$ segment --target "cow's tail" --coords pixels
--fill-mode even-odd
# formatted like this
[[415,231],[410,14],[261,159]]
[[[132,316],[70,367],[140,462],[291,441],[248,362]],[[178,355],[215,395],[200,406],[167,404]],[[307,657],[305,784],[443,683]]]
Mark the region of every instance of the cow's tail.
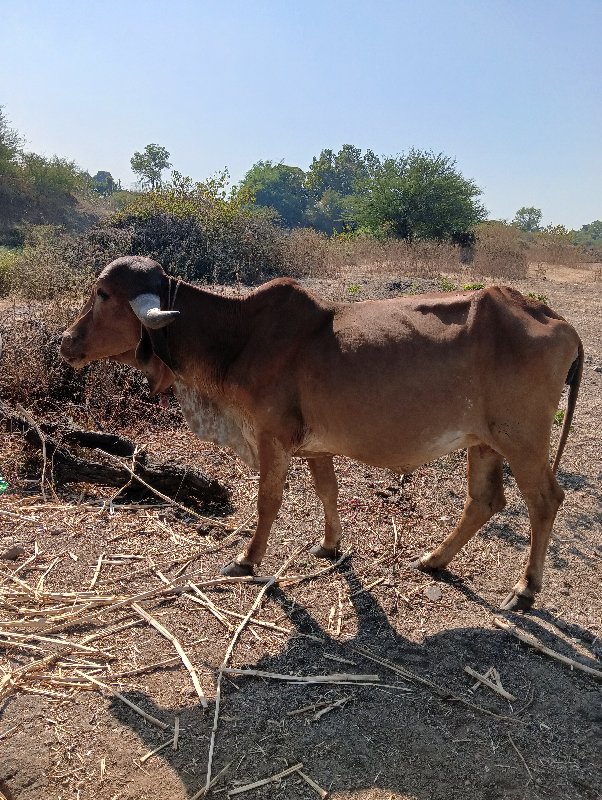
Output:
[[567,377],[566,382],[569,387],[569,392],[567,406],[563,422],[563,426],[552,469],[554,474],[556,474],[568,437],[576,405],[583,370],[584,358],[583,344],[579,341],[577,358],[572,364]]

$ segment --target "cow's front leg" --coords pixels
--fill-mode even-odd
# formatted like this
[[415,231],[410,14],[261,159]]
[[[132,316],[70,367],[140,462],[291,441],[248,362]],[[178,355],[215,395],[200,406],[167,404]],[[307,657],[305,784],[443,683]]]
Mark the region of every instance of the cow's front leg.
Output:
[[273,438],[259,443],[259,457],[260,469],[257,504],[258,517],[256,529],[246,549],[221,570],[222,574],[229,576],[243,576],[252,575],[254,567],[260,564],[265,553],[270,532],[281,505],[284,485],[291,457],[289,453]]
[[325,517],[325,532],[322,542],[311,549],[312,555],[322,558],[335,558],[338,554],[342,531],[340,519],[337,508],[338,486],[331,455],[317,458],[308,459],[308,464],[317,494],[323,505]]

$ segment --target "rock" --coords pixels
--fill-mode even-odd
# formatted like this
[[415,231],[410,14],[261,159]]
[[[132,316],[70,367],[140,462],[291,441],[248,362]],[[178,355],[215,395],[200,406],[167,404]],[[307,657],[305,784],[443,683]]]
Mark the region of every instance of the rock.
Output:
[[442,592],[440,588],[435,585],[431,585],[425,589],[424,593],[427,598],[432,601],[439,601],[442,597]]
[[15,544],[8,548],[0,554],[0,559],[12,561],[16,560],[21,557],[25,554],[26,550],[25,546],[21,544]]

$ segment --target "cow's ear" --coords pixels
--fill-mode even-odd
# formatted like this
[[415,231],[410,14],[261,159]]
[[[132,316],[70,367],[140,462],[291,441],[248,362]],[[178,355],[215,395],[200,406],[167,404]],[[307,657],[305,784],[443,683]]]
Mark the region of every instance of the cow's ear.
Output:
[[137,366],[144,374],[149,384],[150,392],[151,396],[167,391],[173,384],[175,380],[175,376],[170,368],[156,353],[153,344],[153,338],[146,328],[142,327],[141,337],[135,354]]

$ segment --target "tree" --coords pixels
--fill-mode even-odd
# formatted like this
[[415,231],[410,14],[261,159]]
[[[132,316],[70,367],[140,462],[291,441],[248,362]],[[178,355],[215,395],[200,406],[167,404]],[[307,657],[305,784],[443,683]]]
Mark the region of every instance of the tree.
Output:
[[254,196],[256,205],[270,207],[277,212],[286,227],[297,227],[303,225],[308,204],[308,195],[305,186],[305,174],[302,169],[281,163],[275,164],[270,161],[259,161],[253,165],[243,178],[240,188],[250,192]]
[[369,150],[363,155],[361,149],[346,143],[337,154],[332,149],[323,149],[318,158],[314,158],[306,176],[306,185],[310,202],[307,216],[310,224],[329,235],[334,231],[340,232],[344,228],[347,215],[347,198],[353,195],[357,182],[368,177],[370,169],[377,157]]
[[17,157],[21,152],[23,141],[18,132],[10,127],[1,105],[0,108],[0,174],[5,174],[14,170],[17,165]]
[[110,196],[118,188],[110,172],[106,171],[98,171],[91,179],[93,188],[102,196]]
[[147,145],[142,153],[136,151],[130,161],[130,163],[133,171],[138,174],[144,187],[154,190],[161,185],[162,181],[161,173],[172,166],[169,160],[170,154],[166,148],[157,144],[152,143]]
[[542,218],[542,210],[534,207],[522,207],[517,211],[512,224],[525,232],[536,232],[540,230],[540,225]]
[[374,156],[369,164],[367,177],[356,182],[356,192],[350,199],[351,217],[356,225],[376,235],[394,236],[410,241],[417,239],[449,240],[460,233],[467,232],[485,218],[485,209],[478,200],[481,190],[474,182],[463,177],[457,169],[455,160],[444,155],[413,149],[406,155],[380,160]]
[[602,247],[602,220],[596,220],[588,224],[583,225],[579,231],[574,231],[572,235],[573,236],[573,240],[576,244],[588,247]]

